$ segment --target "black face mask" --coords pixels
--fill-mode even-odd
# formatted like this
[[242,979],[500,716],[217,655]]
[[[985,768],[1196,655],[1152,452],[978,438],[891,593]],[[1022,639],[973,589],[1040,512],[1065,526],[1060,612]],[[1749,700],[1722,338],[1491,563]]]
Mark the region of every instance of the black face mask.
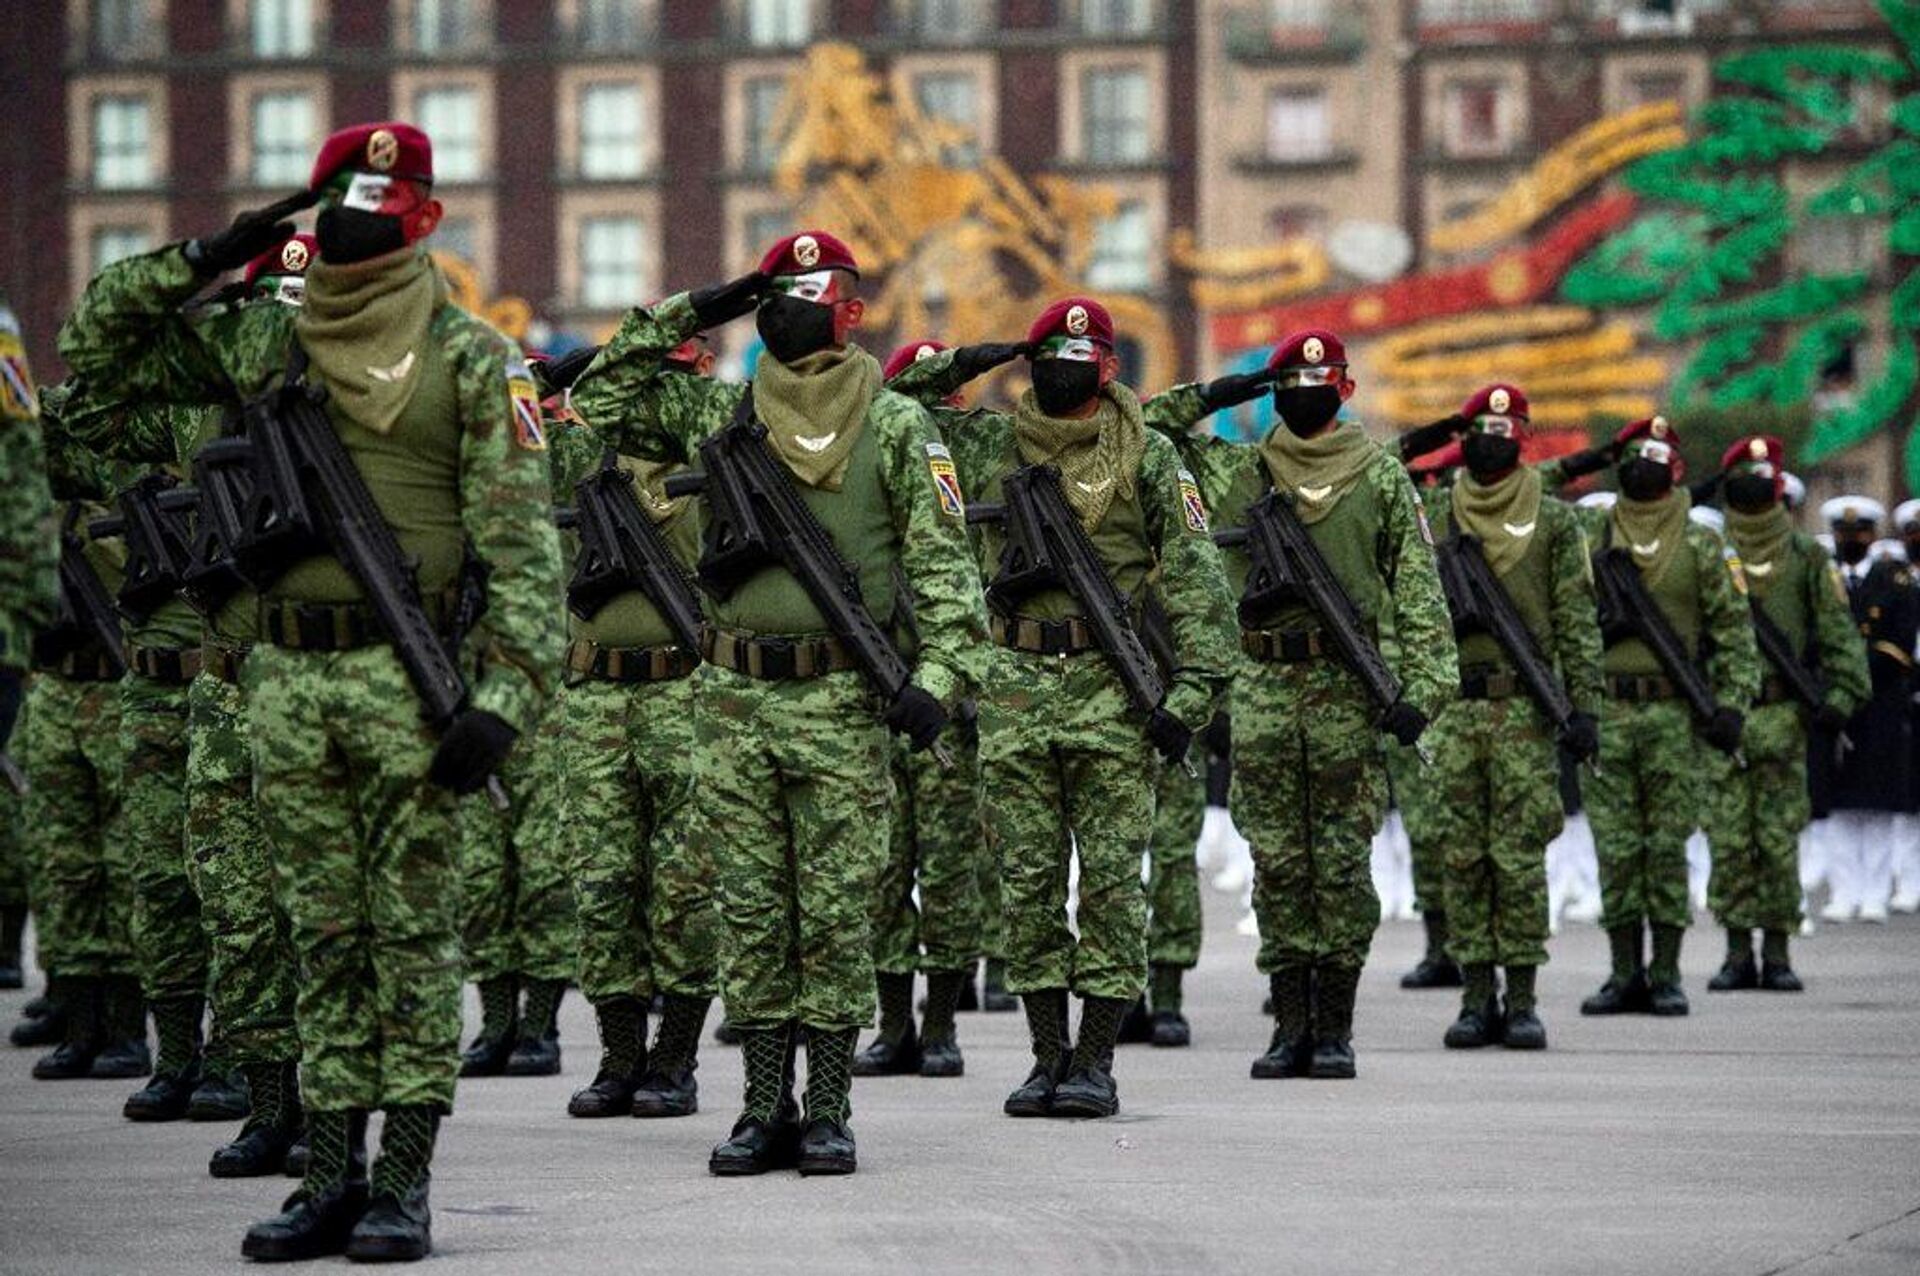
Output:
[[1645,502],[1659,499],[1671,490],[1673,481],[1670,469],[1667,464],[1636,458],[1624,462],[1618,469],[1617,474],[1620,491],[1628,499]]
[[1520,456],[1520,444],[1518,440],[1485,433],[1474,433],[1466,436],[1462,443],[1463,458],[1468,469],[1475,478],[1483,480],[1501,475],[1512,469],[1518,464]]
[[1857,565],[1867,557],[1870,547],[1869,542],[1849,540],[1837,540],[1835,548],[1836,555],[1840,561],[1848,565]]
[[774,295],[763,299],[756,317],[757,331],[768,352],[781,363],[790,365],[808,355],[828,348],[834,342],[834,319],[832,306],[787,295]]
[[1274,407],[1289,430],[1297,435],[1306,436],[1315,432],[1332,420],[1339,410],[1341,401],[1338,386],[1303,386],[1277,388],[1273,395]]
[[1031,365],[1031,377],[1037,405],[1044,415],[1057,417],[1082,407],[1100,392],[1100,366],[1096,363],[1069,359],[1047,358],[1033,361]]
[[407,243],[402,217],[343,207],[329,207],[321,211],[316,218],[315,233],[322,259],[332,264],[346,264],[363,261],[405,248]]
[[1729,477],[1724,481],[1723,490],[1728,505],[1742,513],[1760,513],[1775,504],[1775,484],[1773,478],[1754,474],[1742,474]]

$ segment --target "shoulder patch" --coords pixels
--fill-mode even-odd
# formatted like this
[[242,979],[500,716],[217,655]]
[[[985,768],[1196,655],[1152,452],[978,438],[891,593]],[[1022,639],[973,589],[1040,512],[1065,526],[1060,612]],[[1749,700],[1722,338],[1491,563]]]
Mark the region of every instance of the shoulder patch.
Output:
[[1185,524],[1189,532],[1203,534],[1208,533],[1208,518],[1206,508],[1194,475],[1187,468],[1179,468],[1176,474]]
[[17,321],[10,309],[0,305],[0,417],[7,419],[31,419],[38,414],[38,400]]
[[515,353],[506,362],[506,380],[511,406],[515,443],[521,450],[544,451],[547,447],[547,440],[542,419],[537,386],[524,357]]
[[1419,532],[1424,542],[1430,547],[1434,546],[1435,540],[1426,515],[1425,505],[1418,488],[1408,485],[1412,496],[1412,504]]
[[1731,580],[1736,592],[1744,596],[1748,593],[1746,576],[1740,556],[1730,541],[1722,542],[1722,557],[1727,566]]
[[929,468],[942,512],[952,518],[965,519],[964,497],[950,451],[945,444],[929,440],[925,445]]

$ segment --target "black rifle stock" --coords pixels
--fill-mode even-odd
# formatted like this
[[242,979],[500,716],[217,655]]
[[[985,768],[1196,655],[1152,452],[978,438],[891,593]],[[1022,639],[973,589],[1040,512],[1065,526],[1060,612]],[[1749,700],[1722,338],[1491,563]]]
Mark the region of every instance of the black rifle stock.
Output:
[[126,550],[125,576],[116,597],[118,608],[128,621],[139,625],[182,589],[190,558],[190,532],[185,516],[196,504],[193,490],[181,487],[171,475],[151,472],[117,493],[114,499],[119,513],[91,520],[87,529],[90,539],[121,538]]
[[[1609,646],[1632,636],[1645,643],[1670,681],[1675,685],[1696,722],[1704,725],[1721,709],[1703,672],[1689,655],[1674,628],[1648,590],[1628,548],[1608,546],[1595,553],[1594,564],[1603,641]],[[1744,756],[1736,749],[1732,755],[1737,764],[1745,768]]]
[[1461,532],[1440,543],[1436,553],[1441,580],[1453,620],[1456,638],[1483,631],[1492,637],[1514,667],[1517,676],[1558,735],[1563,736],[1576,711],[1564,687],[1485,557],[1480,539]]
[[1784,682],[1795,700],[1810,711],[1818,710],[1825,701],[1826,689],[1818,677],[1793,651],[1790,639],[1765,610],[1759,599],[1750,595],[1749,600],[1756,640],[1761,652]]
[[78,506],[70,509],[63,524],[58,569],[58,610],[54,624],[34,638],[35,660],[50,665],[91,645],[102,653],[115,677],[125,674],[127,667],[118,611],[93,566],[86,557],[85,543],[78,529]]
[[212,615],[234,595],[251,585],[236,561],[235,548],[245,536],[246,516],[252,492],[251,475],[252,453],[246,438],[222,437],[210,441],[197,451],[192,462],[194,513],[191,542],[181,592],[202,615]]
[[599,468],[575,485],[575,505],[569,520],[581,540],[578,564],[568,590],[569,609],[582,620],[590,619],[615,596],[633,590],[641,591],[665,619],[683,648],[698,653],[704,621],[691,577],[638,500],[634,476],[618,467],[616,453],[607,451]]

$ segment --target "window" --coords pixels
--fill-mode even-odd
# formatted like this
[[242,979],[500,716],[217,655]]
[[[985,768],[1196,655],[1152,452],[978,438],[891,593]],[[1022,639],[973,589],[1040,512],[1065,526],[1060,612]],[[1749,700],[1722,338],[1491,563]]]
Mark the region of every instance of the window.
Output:
[[102,95],[92,103],[92,183],[102,189],[138,188],[152,184],[154,178],[150,154],[150,103],[144,96]]
[[423,53],[438,53],[457,50],[465,46],[474,35],[472,0],[413,0],[412,29],[414,50]]
[[811,0],[745,0],[745,35],[749,44],[762,47],[787,47],[805,44],[811,36]]
[[950,144],[942,148],[943,161],[952,166],[967,167],[978,163],[980,150],[977,137],[979,96],[977,79],[970,74],[953,72],[932,72],[916,76],[913,81],[914,100],[922,115],[928,119],[956,126],[967,134],[967,140]]
[[1535,22],[1542,18],[1543,0],[1418,0],[1418,23],[1423,26],[1437,26],[1511,22]]
[[744,118],[743,165],[748,172],[763,173],[770,172],[777,162],[781,150],[775,128],[784,97],[785,83],[781,77],[767,76],[746,80],[743,85]]
[[1275,241],[1302,238],[1318,241],[1324,237],[1327,221],[1325,211],[1319,207],[1302,205],[1288,205],[1275,208],[1267,216],[1268,235]]
[[1630,76],[1627,83],[1627,106],[1641,106],[1668,101],[1684,101],[1686,97],[1686,75],[1676,72],[1650,72]]
[[479,180],[483,175],[478,92],[469,86],[422,89],[414,98],[414,114],[419,127],[432,139],[436,180],[454,182]]
[[1145,34],[1151,27],[1151,0],[1081,0],[1081,25],[1084,32],[1091,34],[1123,36]]
[[252,53],[259,58],[294,58],[311,56],[314,42],[312,0],[250,0],[250,32]]
[[155,52],[149,45],[152,33],[146,10],[146,0],[93,0],[88,13],[91,51],[95,56],[108,59],[134,58]]
[[911,7],[910,22],[912,34],[928,41],[958,42],[973,38],[982,33],[986,26],[986,0],[909,0]]
[[1121,204],[1114,214],[1096,226],[1093,256],[1087,274],[1088,285],[1093,289],[1144,290],[1151,283],[1149,229],[1145,206],[1137,201]]
[[1796,235],[1794,256],[1808,273],[1841,275],[1873,271],[1880,263],[1886,228],[1885,222],[1870,217],[1850,216],[1823,216],[1804,219]]
[[640,177],[644,170],[642,97],[638,85],[627,83],[595,83],[582,86],[578,98],[578,169],[580,176],[599,180]]
[[1331,0],[1269,0],[1269,18],[1273,28],[1280,31],[1323,30],[1328,27],[1331,17]]
[[137,225],[103,225],[93,228],[89,244],[92,272],[96,273],[114,262],[149,251],[152,239],[145,227]]
[[431,242],[433,249],[456,257],[470,265],[478,265],[478,232],[475,217],[462,215],[444,217],[436,229]]
[[581,44],[606,48],[634,48],[644,43],[650,31],[640,0],[582,0],[576,34]]
[[1444,124],[1447,151],[1456,155],[1481,156],[1500,153],[1507,148],[1503,119],[1503,86],[1497,81],[1457,81],[1447,85],[1445,93]]
[[616,309],[638,304],[644,300],[645,284],[642,268],[643,231],[640,220],[634,216],[588,217],[581,222],[579,245],[580,263],[580,300],[583,305],[597,309]]
[[1140,69],[1095,69],[1084,72],[1082,100],[1083,158],[1092,164],[1141,163],[1148,158],[1147,78]]
[[308,177],[315,150],[315,114],[312,96],[304,91],[276,91],[257,94],[251,104],[252,183],[260,187],[295,186],[303,184]]
[[1309,161],[1328,157],[1332,151],[1328,105],[1325,91],[1317,88],[1288,88],[1269,91],[1267,103],[1267,130],[1266,149],[1268,158],[1281,161]]

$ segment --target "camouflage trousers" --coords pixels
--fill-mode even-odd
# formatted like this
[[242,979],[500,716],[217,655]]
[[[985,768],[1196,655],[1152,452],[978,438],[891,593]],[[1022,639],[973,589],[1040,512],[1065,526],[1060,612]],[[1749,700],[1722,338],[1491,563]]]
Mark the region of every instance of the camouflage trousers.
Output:
[[[980,705],[980,746],[986,828],[1001,868],[1007,927],[1008,990],[1016,992],[1065,987],[1084,996],[1133,1001],[1146,984],[1147,905],[1140,869],[1153,821],[1153,788],[1142,779],[1156,774],[1158,762],[1118,680],[1098,652],[1057,658],[998,648]],[[1069,857],[1078,853],[1077,940],[1067,921]]]
[[658,993],[707,998],[715,993],[718,975],[719,923],[708,843],[692,840],[694,720],[700,672],[686,679],[632,684],[586,680],[562,688],[556,706],[561,729],[566,853],[576,907],[579,981],[582,992],[595,1003],[619,995],[647,999]]
[[1391,784],[1393,803],[1401,813],[1409,842],[1415,908],[1423,913],[1446,909],[1444,879],[1447,854],[1439,833],[1436,809],[1440,800],[1434,777],[1415,749],[1403,748],[1390,739],[1383,741],[1383,753]]
[[1428,783],[1433,839],[1444,852],[1444,904],[1450,928],[1448,951],[1458,962],[1537,966],[1546,963],[1549,925],[1545,849],[1564,823],[1559,794],[1556,743],[1540,712],[1525,698],[1454,700],[1439,714],[1427,736],[1434,759]]
[[[1004,961],[1007,953],[1006,921],[1001,869],[991,839],[984,837],[975,862],[977,889],[981,912],[981,950],[986,959]],[[983,798],[980,816],[984,833],[985,817]]]
[[275,896],[272,860],[255,807],[246,697],[241,687],[203,672],[190,687],[187,780],[187,867],[199,900],[209,953],[208,995],[215,1032],[208,1051],[225,1066],[297,1060],[299,1052],[295,1021],[296,962],[286,913]]
[[1581,774],[1582,792],[1596,843],[1603,904],[1603,926],[1614,928],[1648,923],[1684,928],[1690,920],[1685,844],[1702,815],[1708,773],[1702,762],[1709,748],[1694,734],[1687,706],[1679,700],[1633,703],[1609,699],[1602,710],[1600,772]]
[[[549,711],[515,746],[499,777],[510,798],[507,810],[499,812],[483,794],[460,802],[461,939],[467,977],[478,983],[516,973],[544,980],[573,979],[579,962],[573,888],[567,874],[562,809],[565,776],[561,767],[561,730],[558,712]],[[591,837],[605,832],[592,826]]]
[[721,922],[722,986],[727,1018],[741,1029],[771,1028],[789,1020],[828,1030],[868,1026],[876,1001],[870,923],[871,895],[887,854],[890,815],[889,740],[859,673],[848,670],[810,679],[763,681],[714,666],[701,670],[695,717],[693,852],[697,860],[714,864]]
[[131,936],[143,992],[150,1001],[204,996],[208,977],[207,938],[187,866],[186,783],[188,744],[188,686],[158,682],[130,672],[121,683],[120,745],[122,752],[122,798],[134,889]]
[[[1202,939],[1202,910],[1196,850],[1206,813],[1206,782],[1204,774],[1195,779],[1179,766],[1162,766],[1156,789],[1156,804],[1149,845],[1148,868],[1148,963],[1191,969],[1198,962]],[[1202,751],[1196,746],[1193,752],[1197,759]]]
[[943,737],[955,761],[951,770],[942,769],[932,752],[912,753],[902,740],[893,744],[891,767],[894,795],[889,855],[874,890],[872,920],[876,971],[893,974],[970,969],[983,950],[979,870],[985,837],[980,814],[980,776],[978,752],[951,732]]
[[[0,908],[19,908],[27,906],[31,897],[29,861],[22,834],[22,802],[9,785],[0,782]],[[16,730],[13,747],[16,751],[24,740],[24,733]]]
[[1333,659],[1296,663],[1243,662],[1233,687],[1234,767],[1231,802],[1236,825],[1249,840],[1255,867],[1253,902],[1261,938],[1257,967],[1267,974],[1286,967],[1319,964],[1358,970],[1364,964],[1380,914],[1371,876],[1371,841],[1386,815],[1389,787],[1375,716],[1356,679]]
[[1799,707],[1791,702],[1756,706],[1747,717],[1742,748],[1748,767],[1742,771],[1718,751],[1701,750],[1701,761],[1712,765],[1707,823],[1712,862],[1708,903],[1723,928],[1797,931],[1801,921],[1798,857],[1799,834],[1812,813],[1807,784],[1807,737]]
[[300,651],[265,644],[255,647],[244,669],[258,808],[299,960],[296,1017],[302,1052],[302,1086],[309,1106],[319,1110],[427,1105],[450,1110],[458,1066],[461,1003],[455,798],[425,779],[437,740],[421,717],[419,701],[394,651],[383,644],[339,652]]
[[116,682],[71,681],[42,673],[33,679],[25,721],[27,736],[21,761],[32,782],[22,810],[25,841],[34,873],[39,963],[54,974],[95,977],[136,973],[130,934],[133,888],[120,795],[119,688]]

